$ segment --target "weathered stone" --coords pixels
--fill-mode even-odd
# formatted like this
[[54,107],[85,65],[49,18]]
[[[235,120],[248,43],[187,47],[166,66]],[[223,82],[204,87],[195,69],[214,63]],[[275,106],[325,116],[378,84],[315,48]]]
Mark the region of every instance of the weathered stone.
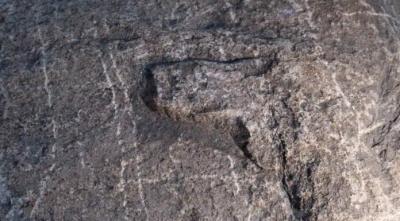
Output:
[[112,1],[2,0],[0,7],[0,220],[383,220],[400,220],[400,161],[398,153],[400,146],[400,2],[393,0],[324,1],[308,0],[153,1]]

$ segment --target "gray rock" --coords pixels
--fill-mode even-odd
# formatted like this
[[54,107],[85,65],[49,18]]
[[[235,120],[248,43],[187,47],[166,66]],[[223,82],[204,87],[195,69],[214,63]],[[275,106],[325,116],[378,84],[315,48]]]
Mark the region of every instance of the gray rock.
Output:
[[308,0],[153,1],[113,1],[2,0],[0,7],[0,220],[383,220],[398,220],[400,216],[400,159],[398,154],[400,147],[400,2],[393,0],[326,1]]

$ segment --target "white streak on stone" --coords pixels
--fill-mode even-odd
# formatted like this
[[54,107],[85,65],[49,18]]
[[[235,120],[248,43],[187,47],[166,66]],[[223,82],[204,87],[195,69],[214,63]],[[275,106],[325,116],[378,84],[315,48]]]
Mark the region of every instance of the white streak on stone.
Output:
[[49,78],[47,68],[47,54],[45,50],[46,44],[42,35],[42,31],[39,26],[38,31],[39,39],[41,43],[40,52],[41,50],[41,60],[42,70],[44,77],[44,88],[48,96],[47,97],[47,104],[50,108],[52,105],[52,96],[51,92],[49,88]]
[[39,206],[42,202],[47,188],[47,183],[50,178],[49,176],[46,176],[45,179],[40,182],[39,193],[39,195],[34,204],[32,209],[30,213],[30,218],[32,219],[34,215],[35,215]]
[[84,158],[84,152],[80,152],[79,155],[80,159],[80,163],[83,169],[84,168],[86,167],[86,164]]
[[124,160],[122,160],[121,163],[120,177],[119,183],[117,187],[119,192],[123,192],[125,190],[125,186],[126,182],[124,177],[124,173],[126,169],[126,167],[129,163],[128,161]]
[[52,121],[52,126],[53,138],[56,139],[57,139],[58,136],[57,131],[57,123],[53,118]]
[[149,214],[147,206],[146,207],[145,197],[144,193],[142,180],[141,175],[141,169],[139,164],[141,160],[139,155],[137,155],[136,158],[136,164],[138,183],[138,187],[140,199],[146,215],[146,220],[149,220]]
[[385,125],[385,122],[379,122],[367,128],[361,129],[359,130],[359,134],[362,135],[368,134],[369,133]]
[[101,61],[103,70],[104,76],[105,74],[107,86],[111,89],[112,95],[112,104],[114,111],[114,118],[115,120],[116,116],[118,110],[118,106],[116,102],[116,94],[113,83],[111,80],[110,75],[108,73],[107,67],[104,61],[102,59]]
[[123,194],[123,200],[122,205],[125,209],[125,220],[129,220],[128,217],[128,212],[126,208],[127,202],[127,195],[125,189],[127,181],[126,180],[124,176],[125,171],[127,166],[131,163],[132,160],[126,161],[127,160],[122,160],[121,163],[121,168],[119,176],[119,182],[117,186],[118,193],[119,192]]
[[[133,114],[133,110],[130,101],[128,86],[126,82],[121,75],[121,70],[117,65],[116,60],[113,55],[114,54],[110,54],[110,58],[112,62],[112,67],[113,67],[115,71],[115,75],[116,75],[118,80],[122,86],[123,88],[124,97],[124,101],[125,105],[128,105],[125,107],[127,110],[128,114],[132,119]],[[132,122],[132,125],[134,129],[135,127],[135,123],[131,118]],[[136,132],[135,129],[133,130],[133,134]]]
[[[110,56],[112,63],[112,67],[114,68],[115,72],[116,75],[118,80],[122,86],[123,88],[125,103],[128,104],[129,104],[130,99],[129,98],[129,94],[127,85],[124,79],[122,78],[121,73],[121,69],[117,67],[116,60],[113,55],[114,54],[110,54]],[[129,114],[131,114],[131,110],[129,110]]]
[[220,55],[223,60],[226,60],[226,53],[223,47],[220,47],[219,50]]
[[240,191],[241,189],[239,182],[238,181],[238,177],[235,171],[234,172],[234,167],[235,163],[233,159],[230,155],[228,155],[228,159],[230,163],[231,174],[236,188],[235,193],[236,196]]
[[[229,176],[222,174],[204,174],[200,175],[194,174],[196,175],[186,176],[182,178],[182,179],[186,181],[195,180],[221,180],[227,183],[231,183],[234,178],[230,175]],[[164,174],[159,177],[153,178],[141,178],[139,182],[139,180],[128,180],[127,183],[133,183],[139,185],[139,183],[146,184],[153,184],[161,182],[169,181],[172,179],[170,175],[170,173],[166,174]]]
[[116,136],[120,136],[121,132],[121,124],[122,123],[118,122],[117,127]]
[[181,162],[181,161],[175,158],[172,153],[172,146],[173,145],[169,146],[169,151],[168,149],[169,157],[174,164],[177,164]]
[[398,20],[390,15],[384,13],[380,13],[365,11],[359,11],[355,12],[347,13],[342,13],[343,16],[350,17],[360,15],[366,16],[364,15],[375,17],[381,17],[387,21],[388,21],[388,19],[395,21],[397,21]]
[[342,98],[344,102],[347,107],[351,108],[351,104],[347,96],[343,91],[341,87],[337,81],[336,77],[336,73],[334,72],[333,71],[332,78],[333,82],[335,86],[335,89],[337,92]]
[[[86,165],[84,157],[85,157],[84,151],[82,150],[83,151],[79,152],[80,162],[81,166],[83,167],[81,168],[86,168]],[[83,144],[81,142],[77,141],[77,143],[79,147],[83,147]]]
[[[53,117],[51,121],[52,127],[52,132],[54,140],[55,140],[57,139],[58,135],[57,128],[57,123],[54,119]],[[51,156],[53,160],[56,158],[57,146],[56,141],[55,142],[51,147]],[[53,170],[55,166],[55,162],[54,162],[51,167],[50,170],[51,171]]]
[[55,159],[56,157],[57,145],[55,144],[53,144],[51,148],[52,158]]

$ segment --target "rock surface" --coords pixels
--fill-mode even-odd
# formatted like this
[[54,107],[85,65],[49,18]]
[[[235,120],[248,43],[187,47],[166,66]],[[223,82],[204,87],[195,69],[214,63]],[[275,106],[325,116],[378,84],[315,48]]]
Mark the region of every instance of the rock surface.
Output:
[[395,221],[400,219],[400,42],[400,2],[396,0],[231,0],[227,1],[195,0],[157,1],[153,0],[121,1],[0,0],[0,220],[336,220],[358,220]]

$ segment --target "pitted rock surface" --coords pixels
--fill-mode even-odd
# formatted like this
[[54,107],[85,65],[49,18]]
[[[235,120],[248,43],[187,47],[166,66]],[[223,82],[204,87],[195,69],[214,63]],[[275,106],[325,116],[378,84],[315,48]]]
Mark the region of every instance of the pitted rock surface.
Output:
[[0,0],[0,220],[294,220],[366,220],[397,221],[400,216],[400,119],[400,3],[396,0],[367,0],[347,1],[289,0],[169,1],[147,0],[130,1],[114,0],[106,1]]

